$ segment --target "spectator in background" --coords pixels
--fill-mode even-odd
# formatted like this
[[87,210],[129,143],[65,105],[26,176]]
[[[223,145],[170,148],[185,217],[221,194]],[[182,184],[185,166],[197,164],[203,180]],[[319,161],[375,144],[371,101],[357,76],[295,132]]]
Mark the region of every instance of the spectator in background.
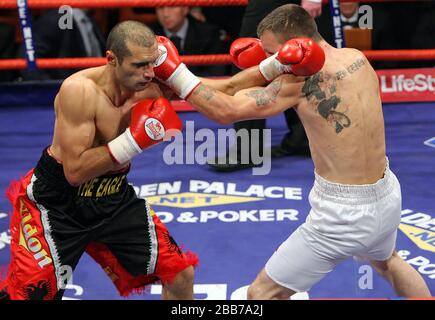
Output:
[[372,23],[372,19],[367,16],[372,12],[363,6],[361,11],[359,3],[354,2],[352,3],[340,3],[341,18],[341,22],[345,38],[345,43],[346,47],[353,48],[364,51],[365,50],[372,50],[372,37],[373,31],[372,26],[366,23]]
[[[90,10],[72,9],[72,28],[61,29],[59,26],[59,19],[66,13],[60,13],[56,10],[51,10],[47,11],[36,20],[33,24],[34,45],[37,58],[54,58],[77,57],[102,57],[105,51],[105,40],[99,28],[92,17]],[[77,69],[41,69],[34,72],[23,71],[21,74],[23,80],[35,80],[64,79],[70,75],[78,71]],[[20,51],[20,56],[24,57],[24,49],[22,45]]]
[[[226,52],[225,48],[221,39],[218,27],[208,23],[199,21],[189,15],[189,7],[181,6],[176,7],[160,7],[156,8],[156,12],[158,23],[150,26],[157,35],[165,36],[171,40],[177,48],[181,56],[182,55],[219,54]],[[227,66],[221,65],[214,65],[210,66],[192,66],[188,68],[195,74],[202,77],[213,76],[220,76],[227,75]]]
[[341,19],[341,21],[343,29],[354,28],[358,28],[359,14],[359,4],[356,2],[352,2],[348,3],[340,3]]
[[322,0],[301,0],[301,4],[300,5],[314,18],[315,18],[319,17],[322,13]]

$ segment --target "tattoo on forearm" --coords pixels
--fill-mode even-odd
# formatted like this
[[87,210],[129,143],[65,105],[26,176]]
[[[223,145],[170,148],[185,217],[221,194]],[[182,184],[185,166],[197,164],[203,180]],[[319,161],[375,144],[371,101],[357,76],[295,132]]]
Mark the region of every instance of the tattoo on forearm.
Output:
[[252,90],[246,93],[245,95],[247,96],[255,99],[257,106],[265,105],[271,102],[272,101],[265,91],[266,90],[260,89],[256,90]]
[[315,75],[306,79],[302,91],[308,101],[312,100],[313,102],[317,104],[317,111],[324,119],[334,127],[336,133],[339,134],[344,128],[348,128],[351,124],[351,120],[345,113],[336,110],[342,100],[336,95],[337,91],[337,86],[336,82],[346,76],[341,74],[336,73],[336,78],[330,77],[322,72],[320,72]]
[[259,89],[251,90],[244,94],[247,96],[255,99],[257,106],[262,106],[267,105],[267,104],[276,102],[276,99],[278,94],[281,89],[282,83],[282,79],[276,79],[264,89]]
[[192,95],[195,96],[202,98],[208,101],[212,99],[216,93],[216,90],[213,88],[202,84],[198,86],[196,90],[194,90]]

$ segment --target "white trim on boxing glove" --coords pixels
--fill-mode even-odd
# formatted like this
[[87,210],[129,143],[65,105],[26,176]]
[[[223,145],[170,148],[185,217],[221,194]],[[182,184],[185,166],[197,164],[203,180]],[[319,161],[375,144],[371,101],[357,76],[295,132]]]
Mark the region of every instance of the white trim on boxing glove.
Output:
[[129,128],[127,128],[124,133],[108,143],[107,146],[111,155],[119,164],[123,164],[131,160],[133,157],[142,152],[142,150],[136,142],[133,137],[131,133]]
[[267,81],[271,81],[273,80],[280,75],[284,74],[285,73],[291,73],[291,66],[282,64],[277,60],[278,52],[273,55],[269,57],[264,60],[259,64],[259,68],[260,72]]
[[178,95],[184,100],[200,83],[199,78],[195,75],[188,69],[184,63],[181,63],[175,70],[171,76],[165,81],[168,86],[173,89],[176,90]]

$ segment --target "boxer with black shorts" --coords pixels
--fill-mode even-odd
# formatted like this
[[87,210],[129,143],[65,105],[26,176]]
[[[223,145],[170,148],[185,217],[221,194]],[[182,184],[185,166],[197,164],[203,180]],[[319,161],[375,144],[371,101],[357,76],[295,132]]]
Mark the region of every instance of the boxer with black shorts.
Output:
[[10,227],[11,233],[11,257],[7,277],[0,285],[3,298],[18,299],[61,299],[66,285],[81,256],[85,251],[97,261],[112,280],[122,296],[143,290],[147,285],[159,281],[163,284],[162,299],[193,299],[193,270],[199,259],[191,252],[183,253],[147,202],[137,197],[133,188],[127,181],[130,160],[144,149],[162,141],[166,137],[181,131],[182,123],[169,102],[164,98],[158,85],[152,81],[154,76],[154,62],[159,56],[155,36],[151,30],[141,23],[126,21],[115,26],[109,35],[107,43],[107,55],[108,63],[104,66],[87,69],[76,73],[64,81],[54,101],[56,117],[52,144],[44,150],[35,168],[19,181],[12,184],[7,193],[13,207]]

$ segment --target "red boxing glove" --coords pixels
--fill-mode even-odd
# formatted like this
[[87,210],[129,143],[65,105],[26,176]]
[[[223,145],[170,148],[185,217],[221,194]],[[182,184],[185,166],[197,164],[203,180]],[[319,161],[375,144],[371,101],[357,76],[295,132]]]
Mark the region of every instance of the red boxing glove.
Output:
[[277,53],[261,62],[259,66],[260,71],[265,78],[269,81],[284,73],[292,73],[298,76],[310,76],[320,71],[324,64],[325,60],[325,55],[323,50],[316,42],[311,39],[305,38],[295,38],[286,42]]
[[128,162],[135,156],[140,153],[145,149],[161,142],[166,138],[173,136],[182,130],[182,123],[171,104],[167,99],[161,97],[155,100],[151,99],[147,99],[140,102],[134,106],[131,112],[131,120],[129,128],[122,134],[113,140],[109,142],[107,146],[112,157],[120,164]]
[[310,76],[320,71],[324,64],[325,59],[325,55],[323,50],[316,42],[311,39],[301,38],[295,38],[285,43],[278,53],[278,60],[283,64],[291,64],[292,71],[295,75],[302,76]]
[[262,47],[260,40],[255,38],[239,38],[234,41],[231,45],[230,50],[230,55],[234,64],[241,69],[245,69],[257,65],[267,57]]
[[186,99],[193,90],[200,84],[200,80],[192,73],[187,68],[185,64],[181,62],[178,52],[175,46],[168,38],[161,36],[155,36],[158,43],[158,48],[160,55],[155,64],[154,68],[154,72],[157,78],[176,92],[181,98]]

